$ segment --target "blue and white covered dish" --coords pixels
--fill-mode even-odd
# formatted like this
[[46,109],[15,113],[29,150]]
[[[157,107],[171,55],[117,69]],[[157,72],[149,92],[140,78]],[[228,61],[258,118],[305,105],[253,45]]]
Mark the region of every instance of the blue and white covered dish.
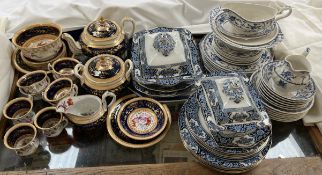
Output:
[[271,135],[271,123],[263,105],[254,88],[246,82],[244,77],[236,74],[226,74],[222,75],[218,75],[202,79],[199,84],[200,87],[197,91],[197,97],[200,104],[200,108],[205,119],[206,123],[212,136],[219,146],[230,147],[253,147],[257,143],[261,142]]
[[200,65],[200,55],[197,46],[193,40],[191,32],[182,28],[173,28],[160,27],[149,30],[145,30],[138,32],[133,35],[132,58],[134,65],[134,70],[132,74],[134,81],[138,82],[139,84],[147,86],[152,85],[158,85],[160,88],[178,86],[187,86],[193,84],[194,80],[202,75],[202,71]]

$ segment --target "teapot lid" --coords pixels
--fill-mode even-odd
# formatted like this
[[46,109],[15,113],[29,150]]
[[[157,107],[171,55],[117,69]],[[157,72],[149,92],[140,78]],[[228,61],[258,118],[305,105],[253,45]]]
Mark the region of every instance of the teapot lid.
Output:
[[103,39],[110,38],[114,36],[119,34],[119,26],[114,22],[106,19],[102,17],[99,18],[99,19],[92,22],[86,27],[86,33],[92,37],[96,38],[97,39]]
[[102,54],[104,55],[99,55],[94,57],[89,60],[88,61],[85,66],[87,69],[88,74],[93,78],[95,79],[107,81],[111,81],[118,78],[119,77],[124,73],[124,64],[122,60],[118,57],[112,55],[106,54]]

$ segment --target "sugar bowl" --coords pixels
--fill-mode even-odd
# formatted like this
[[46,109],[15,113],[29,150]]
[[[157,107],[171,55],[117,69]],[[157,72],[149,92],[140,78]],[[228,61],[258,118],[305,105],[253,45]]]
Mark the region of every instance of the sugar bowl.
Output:
[[135,28],[135,24],[133,19],[125,16],[122,20],[122,28],[116,22],[100,17],[99,19],[92,22],[87,25],[82,33],[80,37],[79,42],[76,42],[72,37],[72,36],[66,33],[63,34],[63,38],[67,41],[73,53],[78,53],[82,50],[86,55],[93,56],[101,54],[111,54],[121,56],[125,50],[126,44],[126,37],[124,29],[126,22],[130,22],[132,25],[132,30],[130,33],[129,38],[133,33]]
[[75,66],[74,70],[75,76],[79,78],[82,86],[88,93],[100,96],[107,90],[114,92],[117,92],[122,89],[125,85],[130,79],[130,77],[133,67],[132,61],[128,59],[125,62],[120,58],[116,56],[107,54],[103,54],[94,57],[88,60],[85,65],[79,64]]

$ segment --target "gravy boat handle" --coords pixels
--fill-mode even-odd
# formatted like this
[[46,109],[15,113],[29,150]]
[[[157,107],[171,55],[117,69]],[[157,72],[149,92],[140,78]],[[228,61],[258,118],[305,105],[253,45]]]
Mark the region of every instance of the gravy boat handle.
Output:
[[[102,95],[103,111],[106,112],[109,107],[116,101],[116,95],[114,93],[107,91]],[[107,104],[106,97],[112,97],[112,99],[109,104]]]

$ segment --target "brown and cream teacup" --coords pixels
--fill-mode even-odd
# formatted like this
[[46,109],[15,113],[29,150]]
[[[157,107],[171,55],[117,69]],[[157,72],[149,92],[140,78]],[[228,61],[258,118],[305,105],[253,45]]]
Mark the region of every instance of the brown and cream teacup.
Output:
[[15,46],[20,49],[23,55],[28,58],[35,61],[46,61],[55,58],[63,46],[63,42],[61,38],[62,34],[62,29],[60,25],[53,23],[42,23],[40,24],[32,24],[24,27],[14,34],[12,41]]
[[57,79],[48,85],[48,86],[44,91],[42,94],[43,100],[44,100],[53,105],[55,105],[62,99],[69,96],[76,96],[78,93],[78,88],[76,84],[73,84],[73,82],[71,79],[67,78],[61,78]]
[[33,110],[33,101],[31,96],[31,98],[23,97],[18,97],[20,98],[16,98],[10,101],[5,105],[3,109],[3,113],[4,117],[12,121],[14,123],[12,124],[23,123],[29,123],[33,122],[33,118],[35,115],[34,111]]
[[73,80],[74,82],[76,79],[76,78],[74,74],[74,68],[77,64],[81,63],[79,61],[73,58],[65,57],[64,57],[54,61],[51,65],[49,62],[48,67],[48,71],[49,69],[52,73],[54,78],[56,79],[66,77],[64,78],[69,78]]
[[54,107],[46,107],[41,110],[36,114],[34,122],[35,126],[47,137],[55,137],[59,135],[64,129],[68,124],[68,119],[65,117],[64,117],[62,113],[56,112],[56,108]]
[[22,94],[28,96],[30,95],[35,97],[33,98],[37,101],[39,94],[41,99],[41,94],[50,83],[50,79],[47,74],[47,72],[42,70],[37,70],[39,71],[34,71],[26,74],[21,77],[17,82],[17,86]]
[[22,156],[27,156],[32,154],[35,153],[39,145],[39,140],[37,136],[37,130],[35,126],[29,123],[20,123],[16,125],[15,125],[8,130],[5,134],[4,139],[4,144],[7,148],[15,151],[17,155]]

